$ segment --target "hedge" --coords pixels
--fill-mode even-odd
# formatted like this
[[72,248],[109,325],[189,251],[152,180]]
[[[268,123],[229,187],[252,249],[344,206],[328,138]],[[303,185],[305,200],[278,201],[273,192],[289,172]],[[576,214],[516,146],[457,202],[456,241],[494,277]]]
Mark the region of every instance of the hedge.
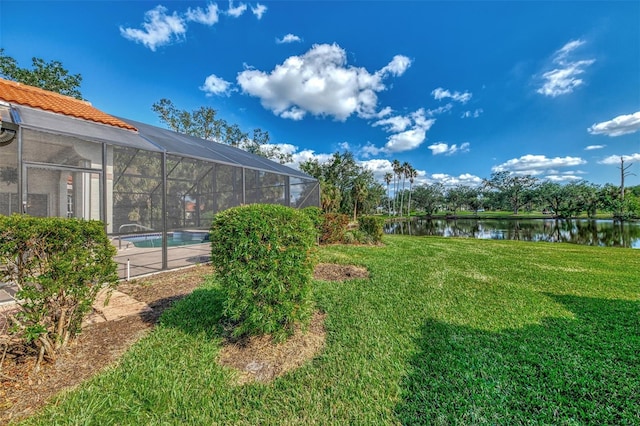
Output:
[[282,340],[292,333],[296,323],[306,324],[310,318],[312,309],[311,284],[315,262],[314,254],[316,235],[314,225],[307,215],[293,208],[277,205],[262,205],[256,204],[228,209],[215,216],[211,228],[212,263],[221,282],[225,298],[223,316],[233,326],[232,337],[270,334],[277,340]]
[[118,282],[116,263],[112,259],[117,251],[108,239],[102,222],[77,219],[47,218],[13,215],[0,217],[0,281],[15,282],[19,288],[16,297],[21,308],[13,319],[12,333],[39,350],[38,366],[44,356],[55,358],[56,353],[80,332],[84,316],[91,310],[97,294],[104,287],[113,288]]

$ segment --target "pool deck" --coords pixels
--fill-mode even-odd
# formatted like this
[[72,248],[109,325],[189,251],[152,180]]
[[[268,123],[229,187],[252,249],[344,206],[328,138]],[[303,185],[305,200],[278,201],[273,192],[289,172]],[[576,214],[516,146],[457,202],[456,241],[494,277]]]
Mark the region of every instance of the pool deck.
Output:
[[[162,271],[162,248],[141,248],[130,245],[119,250],[114,259],[118,265],[118,272],[120,279],[126,279],[158,272]],[[196,264],[209,263],[211,248],[209,242],[205,242],[200,244],[193,244],[169,247],[167,249],[168,259],[167,263],[168,269],[175,269]]]

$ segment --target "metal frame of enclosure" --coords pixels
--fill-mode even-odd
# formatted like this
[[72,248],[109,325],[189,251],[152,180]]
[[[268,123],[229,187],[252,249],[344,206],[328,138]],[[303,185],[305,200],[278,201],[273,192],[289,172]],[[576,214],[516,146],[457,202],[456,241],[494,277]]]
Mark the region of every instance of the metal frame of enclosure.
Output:
[[300,208],[320,205],[320,191],[318,181],[301,172],[239,149],[126,119],[119,118],[137,128],[137,132],[24,106],[0,103],[3,127],[12,126],[15,137],[8,142],[0,140],[0,214],[24,213],[35,216],[53,216],[103,220],[108,234],[118,249],[116,260],[120,265],[120,276],[124,278],[208,261],[209,249],[208,232],[213,216],[218,212],[238,205],[256,203],[273,203]]

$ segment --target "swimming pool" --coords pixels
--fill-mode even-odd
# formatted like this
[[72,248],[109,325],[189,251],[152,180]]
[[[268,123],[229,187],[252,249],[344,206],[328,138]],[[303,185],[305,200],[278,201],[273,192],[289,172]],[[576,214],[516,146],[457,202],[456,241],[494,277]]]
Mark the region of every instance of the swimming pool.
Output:
[[[171,247],[203,243],[209,241],[209,232],[205,231],[175,231],[167,233],[167,246]],[[122,241],[128,242],[139,248],[157,248],[162,247],[162,233],[149,233],[151,234],[134,235],[122,237]]]

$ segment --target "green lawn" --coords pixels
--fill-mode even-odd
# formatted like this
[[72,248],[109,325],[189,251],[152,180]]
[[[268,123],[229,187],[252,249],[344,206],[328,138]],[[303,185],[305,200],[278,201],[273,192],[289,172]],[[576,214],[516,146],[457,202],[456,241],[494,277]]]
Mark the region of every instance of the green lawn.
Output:
[[640,424],[640,250],[478,240],[384,236],[385,247],[330,246],[321,248],[322,262],[351,263],[368,267],[371,279],[343,282],[316,282],[316,304],[327,313],[327,346],[314,360],[270,384],[231,385],[232,372],[215,364],[221,341],[219,326],[220,292],[214,280],[166,312],[161,325],[126,354],[119,364],[63,397],[27,423],[54,424],[136,425],[140,424],[265,425],[298,424],[336,425],[437,424]]

